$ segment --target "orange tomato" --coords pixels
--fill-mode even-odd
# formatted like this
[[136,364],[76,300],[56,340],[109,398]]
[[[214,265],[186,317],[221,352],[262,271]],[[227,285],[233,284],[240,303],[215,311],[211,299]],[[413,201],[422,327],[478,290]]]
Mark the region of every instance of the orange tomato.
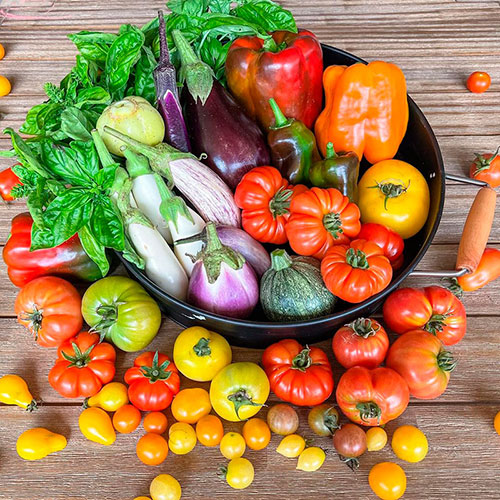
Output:
[[146,432],[159,434],[163,434],[167,429],[168,421],[166,415],[162,412],[151,412],[146,415],[144,419],[143,426]]
[[243,427],[242,433],[246,443],[249,448],[255,450],[262,450],[269,444],[271,437],[271,432],[267,422],[260,418],[252,418],[245,423]]
[[496,415],[494,419],[494,427],[497,433],[500,435],[500,410]]
[[490,87],[491,83],[491,78],[489,74],[485,72],[481,71],[476,71],[469,75],[467,80],[466,85],[469,91],[473,93],[482,93],[486,91]]
[[3,45],[1,43],[0,46],[0,60],[4,58],[5,54],[5,49]]
[[161,435],[153,433],[147,433],[137,441],[136,451],[138,457],[145,465],[159,465],[165,460],[168,454],[168,443]]
[[112,420],[114,428],[120,433],[127,434],[133,432],[137,428],[140,423],[141,419],[141,412],[134,406],[130,404],[127,404],[118,409],[114,414]]
[[196,434],[199,441],[202,445],[209,447],[217,446],[221,442],[224,432],[222,421],[216,415],[205,415],[196,423]]
[[11,90],[11,85],[8,79],[0,74],[0,98],[9,94]]
[[205,389],[199,388],[191,388],[182,390],[176,395],[171,405],[171,410],[174,417],[177,421],[193,424],[199,421],[203,417],[209,414],[212,408],[210,401],[209,393]]

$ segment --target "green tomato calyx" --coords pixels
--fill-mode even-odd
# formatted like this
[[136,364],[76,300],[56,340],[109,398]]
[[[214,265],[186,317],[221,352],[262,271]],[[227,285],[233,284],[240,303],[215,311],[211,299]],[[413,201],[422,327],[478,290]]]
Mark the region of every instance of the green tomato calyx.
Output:
[[354,249],[355,248],[349,248],[346,253],[346,263],[353,267],[353,268],[357,268],[365,270],[369,268],[369,265],[366,254],[363,251]]
[[290,204],[293,193],[293,190],[288,188],[280,187],[274,195],[269,202],[269,208],[274,220],[279,216],[284,215],[289,213]]
[[485,158],[484,154],[475,153],[476,158],[474,162],[476,169],[474,172],[474,177],[483,171],[487,170],[491,167],[491,163],[499,156],[500,145],[490,158]]
[[400,182],[393,182],[389,181],[380,183],[376,181],[376,185],[372,186],[369,186],[369,189],[379,189],[384,196],[384,208],[387,212],[387,203],[390,198],[395,198],[400,196],[407,192],[410,186],[411,180],[409,180],[407,185]]
[[362,402],[357,404],[355,408],[359,411],[359,415],[362,421],[367,422],[373,419],[377,419],[377,423],[380,423],[382,412],[379,406],[374,402],[370,401],[368,402]]
[[144,377],[148,378],[150,383],[154,383],[161,380],[167,380],[171,376],[172,372],[167,370],[167,369],[170,364],[170,360],[166,360],[160,365],[158,364],[159,354],[156,350],[151,366],[142,366],[141,370]]
[[228,395],[228,400],[232,402],[234,406],[235,412],[238,419],[241,420],[239,415],[239,411],[242,406],[258,406],[262,408],[263,404],[255,403],[245,389],[240,389],[232,394]]
[[304,372],[312,365],[312,359],[310,355],[310,348],[307,346],[303,349],[293,358],[291,368]]
[[73,352],[74,350],[74,356],[68,355],[63,349],[62,354],[65,359],[70,362],[69,368],[71,367],[82,368],[86,367],[91,361],[90,354],[94,347],[92,344],[86,351],[82,353],[78,345],[74,342],[72,342]]
[[38,338],[38,334],[42,324],[43,316],[43,309],[39,309],[35,303],[31,312],[24,313],[19,316],[22,321],[29,321],[29,330],[35,333],[35,340],[39,339]]
[[194,352],[199,357],[211,356],[210,340],[204,337],[201,337],[197,343],[193,348]]
[[439,368],[446,372],[450,372],[454,370],[458,362],[454,360],[452,353],[448,351],[442,350],[437,357],[437,361]]
[[339,234],[343,234],[342,221],[339,213],[335,213],[331,212],[333,213],[328,213],[324,215],[323,220],[323,224],[326,230],[332,235],[334,239],[339,239]]
[[345,326],[353,330],[354,333],[359,336],[365,338],[365,339],[375,335],[380,329],[380,325],[368,318],[358,318],[351,323],[346,325]]

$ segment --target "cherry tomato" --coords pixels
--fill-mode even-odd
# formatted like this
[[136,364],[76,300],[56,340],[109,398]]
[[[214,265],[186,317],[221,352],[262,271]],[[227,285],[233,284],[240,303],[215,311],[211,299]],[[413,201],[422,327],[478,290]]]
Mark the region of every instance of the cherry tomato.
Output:
[[469,91],[473,93],[482,93],[486,91],[490,87],[491,83],[491,78],[489,74],[485,72],[479,71],[474,71],[468,78],[466,84]]
[[294,458],[299,456],[305,449],[306,443],[303,437],[297,434],[292,434],[284,437],[279,444],[276,450],[278,453],[288,458]]
[[130,404],[127,404],[118,409],[114,414],[112,419],[113,425],[116,430],[121,433],[126,434],[133,432],[139,425],[141,420],[141,412],[137,408]]
[[205,389],[199,388],[182,389],[175,397],[171,405],[172,414],[177,421],[193,424],[197,422],[204,416],[209,414],[212,408],[209,395]]
[[[484,181],[488,183],[493,188],[500,186],[500,155],[499,157],[500,147],[495,152],[491,153],[476,154],[476,157],[474,161],[470,166],[469,175],[472,178]],[[466,277],[470,278],[470,273],[458,279],[459,282]],[[481,263],[477,266],[481,268]],[[463,287],[466,292],[467,288]],[[472,288],[473,290],[477,288]]]
[[173,476],[166,474],[161,474],[154,478],[150,485],[150,493],[152,500],[180,500],[182,493],[181,487],[179,483]]
[[189,453],[195,447],[197,440],[195,429],[190,424],[182,422],[176,422],[169,428],[169,440],[168,442],[169,448],[174,454],[183,455]]
[[413,463],[419,462],[424,459],[428,452],[428,442],[426,436],[421,430],[414,426],[409,425],[405,425],[397,428],[393,435],[391,444],[393,450],[397,457],[408,462]]
[[269,444],[271,437],[271,432],[269,427],[263,419],[257,418],[253,418],[244,423],[242,433],[248,447],[253,450],[262,450]]
[[244,453],[246,448],[245,440],[241,434],[234,432],[229,432],[224,435],[220,443],[220,450],[223,456],[228,459],[232,459],[241,457]]
[[5,54],[5,49],[3,45],[1,43],[0,46],[0,60],[4,58]]
[[253,482],[254,476],[254,467],[248,459],[240,457],[231,460],[226,468],[222,469],[225,474],[227,483],[234,489],[245,489]]
[[267,422],[272,432],[281,435],[287,435],[295,433],[299,426],[299,418],[297,413],[294,408],[286,404],[281,403],[273,406],[269,409],[267,416]]
[[373,466],[369,474],[369,484],[373,492],[382,500],[397,500],[402,497],[406,489],[406,475],[403,469],[397,464],[390,462],[383,462]]
[[151,412],[146,415],[144,419],[143,426],[146,432],[159,434],[163,434],[167,429],[168,421],[166,415],[162,412]]
[[379,427],[372,427],[366,431],[367,449],[369,452],[379,451],[383,449],[387,443],[388,438],[386,432],[383,428]]
[[136,447],[136,452],[139,459],[146,465],[159,465],[165,460],[168,454],[168,445],[166,440],[160,435],[153,433],[147,433],[138,440]]
[[208,447],[213,447],[219,445],[222,439],[224,432],[222,421],[216,415],[207,415],[198,420],[196,427],[196,435],[201,444]]
[[494,427],[497,433],[500,435],[500,410],[496,415],[494,419]]
[[318,447],[309,447],[304,450],[299,456],[297,464],[296,469],[304,471],[311,472],[318,470],[323,464],[325,460],[326,456],[324,450]]
[[1,75],[0,76],[0,97],[3,97],[9,94],[11,90],[11,84],[9,80],[5,77]]
[[362,455],[367,449],[367,442],[366,435],[362,428],[354,424],[350,423],[344,425],[338,430],[335,433],[333,437],[333,445],[343,461],[352,469],[357,468],[359,465],[358,457]]
[[324,437],[333,435],[336,430],[340,428],[339,423],[339,414],[336,408],[329,404],[324,403],[311,409],[308,416],[308,422],[309,426],[313,431],[316,434]]

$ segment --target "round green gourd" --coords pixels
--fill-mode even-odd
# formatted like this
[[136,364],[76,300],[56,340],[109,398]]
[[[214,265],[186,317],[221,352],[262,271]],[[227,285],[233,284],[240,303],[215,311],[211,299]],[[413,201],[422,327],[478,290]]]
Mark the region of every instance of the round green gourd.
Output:
[[320,262],[313,257],[299,256],[289,256],[284,249],[276,249],[271,254],[271,266],[262,277],[260,287],[260,299],[262,307],[267,318],[273,321],[288,321],[310,319],[326,315],[332,312],[337,298],[330,293],[324,284],[320,270]]

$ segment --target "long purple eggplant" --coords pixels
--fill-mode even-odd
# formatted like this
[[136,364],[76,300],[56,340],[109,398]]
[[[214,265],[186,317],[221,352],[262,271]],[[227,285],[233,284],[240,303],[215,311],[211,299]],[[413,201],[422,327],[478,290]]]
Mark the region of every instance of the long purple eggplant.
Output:
[[193,153],[199,155],[207,153],[206,163],[234,190],[245,173],[257,166],[270,164],[270,156],[265,137],[256,122],[249,118],[227,90],[214,78],[210,67],[198,58],[189,44],[178,30],[174,30],[172,34],[182,62],[182,71],[185,77],[185,85],[181,96],[184,104],[186,120]]
[[159,25],[160,58],[158,64],[153,73],[154,78],[158,108],[162,116],[165,123],[165,142],[184,152],[190,151],[190,145],[186,125],[183,117],[178,95],[176,73],[175,66],[171,63],[165,29],[165,22],[162,11],[158,11]]

